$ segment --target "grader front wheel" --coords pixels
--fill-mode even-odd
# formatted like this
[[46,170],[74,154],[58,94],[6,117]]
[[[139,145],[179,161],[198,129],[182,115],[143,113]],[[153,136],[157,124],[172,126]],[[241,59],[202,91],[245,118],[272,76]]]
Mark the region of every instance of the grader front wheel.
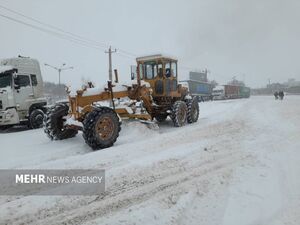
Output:
[[180,101],[176,101],[172,107],[171,118],[175,127],[180,127],[185,125],[187,118],[187,107],[185,103],[186,102]]
[[83,123],[84,127],[83,128],[83,136],[86,142],[92,149],[96,150],[111,147],[116,141],[119,135],[121,128],[121,124],[118,116],[114,110],[110,108],[106,107],[102,107],[94,110],[87,115]]
[[187,108],[188,109],[187,114],[187,122],[189,123],[193,123],[197,122],[199,115],[199,105],[197,97],[193,97],[192,99],[186,102]]

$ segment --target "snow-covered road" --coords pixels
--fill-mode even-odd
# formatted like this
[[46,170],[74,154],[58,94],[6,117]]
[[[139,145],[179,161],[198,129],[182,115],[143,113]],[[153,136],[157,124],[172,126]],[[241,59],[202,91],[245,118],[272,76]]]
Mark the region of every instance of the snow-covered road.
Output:
[[81,135],[69,140],[57,142],[49,141],[41,130],[32,130],[0,133],[0,168],[39,168],[43,169],[86,168],[106,169],[106,193],[101,196],[54,196],[0,197],[0,224],[136,224],[151,225],[155,224],[204,225],[262,225],[300,224],[300,96],[286,96],[285,101],[276,101],[271,97],[252,97],[248,99],[200,103],[200,118],[197,123],[181,128],[173,128],[170,121],[161,124],[159,130],[151,130],[137,122],[124,122],[120,137],[114,147],[99,151],[93,152],[85,145]]

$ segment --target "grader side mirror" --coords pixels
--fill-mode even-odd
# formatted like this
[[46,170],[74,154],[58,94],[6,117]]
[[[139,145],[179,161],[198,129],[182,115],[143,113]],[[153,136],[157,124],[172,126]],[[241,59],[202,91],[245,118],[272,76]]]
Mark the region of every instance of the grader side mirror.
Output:
[[137,67],[134,65],[132,65],[131,68],[131,80],[135,80],[137,76]]
[[114,70],[115,78],[115,83],[118,83],[119,82],[118,77],[118,73],[117,69]]

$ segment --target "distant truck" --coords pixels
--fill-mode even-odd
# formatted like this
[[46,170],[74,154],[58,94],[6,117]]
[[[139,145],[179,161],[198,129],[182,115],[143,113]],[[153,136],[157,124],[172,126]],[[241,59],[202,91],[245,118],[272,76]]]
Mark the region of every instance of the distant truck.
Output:
[[42,127],[44,115],[46,109],[47,102],[43,95],[43,82],[39,63],[37,60],[26,57],[20,57],[0,60],[0,129],[4,129],[14,125],[22,124],[26,124],[33,129]]
[[236,85],[224,85],[225,97],[227,99],[235,99],[239,98],[239,94],[240,86]]
[[201,101],[205,101],[212,100],[213,97],[212,94],[213,85],[211,83],[198,81],[192,80],[185,80],[180,82],[181,83],[185,83],[185,86],[187,86],[191,95],[193,96],[197,96],[198,100]]
[[190,72],[188,80],[184,80],[180,82],[183,83],[187,84],[186,85],[189,89],[190,94],[193,96],[197,96],[199,101],[205,101],[212,100],[213,98],[212,92],[213,90],[213,84],[208,81],[207,76],[207,70],[206,70],[202,72]]
[[229,99],[244,98],[249,98],[250,96],[250,88],[245,86],[238,85],[234,85],[229,84],[225,85],[224,86],[225,99]]
[[240,86],[239,94],[240,98],[249,98],[250,97],[251,89],[248,87],[244,86]]
[[226,99],[225,95],[225,91],[224,86],[218,86],[214,88],[212,92],[213,100],[222,100]]

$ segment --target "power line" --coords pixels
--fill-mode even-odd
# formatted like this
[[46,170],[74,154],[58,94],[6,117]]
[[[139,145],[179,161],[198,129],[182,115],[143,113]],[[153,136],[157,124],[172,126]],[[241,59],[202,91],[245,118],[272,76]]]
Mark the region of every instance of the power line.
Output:
[[[81,42],[87,45],[91,45],[100,48],[105,49],[110,46],[110,45],[93,40],[90,39],[77,34],[71,33],[73,32],[66,31],[60,28],[47,23],[46,23],[34,18],[6,7],[2,5],[0,5],[0,8],[4,9],[19,16],[23,17],[27,19],[37,23],[43,26],[53,29],[62,33],[68,37],[80,42]],[[125,57],[129,57],[134,58],[136,57],[136,55],[127,51],[121,49],[117,49],[119,50],[119,54]],[[37,26],[26,23],[26,25],[34,26],[37,27]],[[24,25],[25,22],[21,21],[18,22],[20,22]],[[4,15],[3,16],[8,19],[8,16]],[[40,26],[40,28],[45,30],[45,28],[41,28]],[[56,32],[54,33],[58,34],[60,33]],[[13,18],[9,17],[11,18],[9,19],[15,19]],[[47,31],[52,31],[50,30],[49,30]]]
[[62,39],[70,41],[74,43],[79,44],[83,46],[93,48],[102,49],[104,48],[99,48],[101,47],[91,45],[84,42],[83,41],[68,37],[64,36],[61,34],[57,32],[46,29],[29,23],[24,22],[20,20],[10,17],[6,15],[0,14],[0,17],[2,17],[4,18],[20,24],[27,26],[32,28],[43,32],[49,34],[53,35]]
[[8,8],[2,5],[0,5],[0,8],[4,9],[10,12],[23,17],[27,19],[35,22],[39,24],[47,27],[58,31],[66,34],[72,36],[76,37],[84,41],[87,41],[93,44],[100,45],[104,47],[105,48],[107,48],[109,45],[104,44],[106,43],[101,43],[97,41],[91,40],[76,34],[69,32],[57,27],[50,24],[45,23],[32,17],[28,16],[25,15],[21,13],[14,10]]
[[[41,27],[28,23],[22,21],[8,16],[6,15],[0,14],[0,17],[2,17],[8,20],[10,20],[16,23],[18,23],[32,28],[57,37],[74,43],[82,46],[95,49],[104,50],[104,49],[105,48],[101,47],[87,43],[79,39],[74,38],[66,36],[65,36],[62,34],[45,28]],[[119,53],[120,56],[132,59],[134,58],[131,56],[129,56],[123,53]]]
[[137,56],[137,55],[121,49],[118,49],[118,51],[134,58],[138,57]]
[[[82,46],[90,48],[103,50],[110,46],[110,45],[90,39],[82,36],[62,29],[29,16],[6,7],[0,4],[0,8],[27,19],[39,24],[40,25],[50,28],[51,29],[49,29],[22,21],[12,17],[6,15],[0,14],[0,16],[6,19],[32,28],[57,37],[74,43]],[[118,52],[116,53],[122,57],[125,57],[129,59],[134,59],[138,56],[137,55],[128,51],[118,48]],[[182,64],[181,68],[187,70],[194,70],[193,68],[184,66]],[[110,47],[117,48],[113,46],[112,46]]]

